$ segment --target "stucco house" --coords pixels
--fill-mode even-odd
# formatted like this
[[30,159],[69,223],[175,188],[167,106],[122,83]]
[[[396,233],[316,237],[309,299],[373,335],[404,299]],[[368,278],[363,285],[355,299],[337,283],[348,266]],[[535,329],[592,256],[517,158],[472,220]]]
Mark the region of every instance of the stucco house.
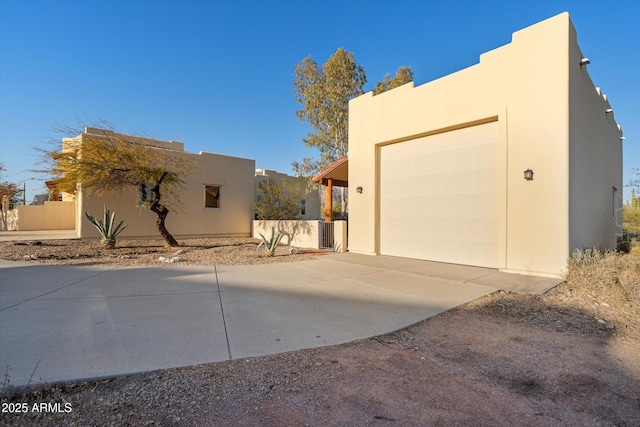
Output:
[[[108,130],[87,127],[84,132],[73,138],[63,138],[63,145],[77,142],[84,138],[102,135],[124,139],[140,144],[167,149],[170,154],[183,156],[192,165],[191,174],[184,177],[185,183],[183,189],[179,194],[180,202],[167,217],[166,222],[167,229],[177,238],[208,236],[250,236],[254,197],[254,180],[255,160],[204,152],[196,153],[185,152],[183,142],[169,142],[135,136],[118,134]],[[79,238],[99,238],[98,232],[85,216],[85,211],[101,218],[104,205],[116,212],[117,220],[124,220],[129,226],[118,236],[132,238],[155,238],[159,236],[155,223],[156,215],[147,209],[137,207],[138,192],[136,188],[99,196],[86,194],[81,187],[75,196],[63,193],[63,201],[75,201],[75,229]]]
[[417,87],[412,82],[377,96],[369,92],[350,101],[348,176],[350,195],[349,251],[367,254],[380,254],[495,268],[508,272],[557,277],[565,270],[566,260],[574,249],[584,247],[616,248],[616,234],[620,232],[622,193],[622,134],[606,96],[592,82],[588,72],[589,61],[577,45],[577,34],[567,12],[514,33],[510,43],[481,55],[478,64]]
[[[177,238],[224,236],[251,237],[254,215],[254,205],[257,195],[257,184],[261,181],[272,181],[280,184],[285,180],[301,186],[307,197],[301,207],[301,219],[318,219],[320,212],[320,201],[317,191],[309,191],[306,178],[295,177],[265,169],[255,169],[255,160],[204,152],[196,153],[185,152],[183,142],[164,141],[129,135],[118,134],[111,131],[87,126],[84,131],[76,137],[62,139],[63,146],[82,144],[83,138],[107,137],[126,140],[154,148],[163,148],[173,155],[184,157],[191,166],[191,173],[184,177],[185,183],[179,195],[180,203],[176,204],[166,220],[167,229]],[[62,193],[62,202],[46,202],[45,207],[65,219],[75,230],[79,238],[99,238],[98,232],[85,216],[85,211],[101,218],[103,205],[116,212],[117,220],[124,220],[128,226],[119,236],[129,238],[158,238],[159,234],[155,225],[156,215],[145,208],[138,208],[136,202],[139,198],[138,190],[134,188],[99,196],[87,193],[80,188],[75,195]],[[22,215],[20,229],[27,229],[27,215]],[[44,209],[33,217],[42,223]],[[46,217],[56,217],[49,212]]]

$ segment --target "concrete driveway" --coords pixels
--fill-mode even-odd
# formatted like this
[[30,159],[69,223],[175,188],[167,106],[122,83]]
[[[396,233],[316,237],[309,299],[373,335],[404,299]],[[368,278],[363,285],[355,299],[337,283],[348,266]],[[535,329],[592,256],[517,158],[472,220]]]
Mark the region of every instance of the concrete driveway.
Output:
[[170,265],[159,267],[127,268],[41,265],[0,260],[0,369],[7,370],[13,386],[110,376],[263,355],[336,344],[395,331],[498,289],[504,289],[527,293],[541,293],[557,284],[560,280],[508,274],[489,269],[381,256],[376,257],[346,253],[327,255],[311,261],[263,265],[201,267]]

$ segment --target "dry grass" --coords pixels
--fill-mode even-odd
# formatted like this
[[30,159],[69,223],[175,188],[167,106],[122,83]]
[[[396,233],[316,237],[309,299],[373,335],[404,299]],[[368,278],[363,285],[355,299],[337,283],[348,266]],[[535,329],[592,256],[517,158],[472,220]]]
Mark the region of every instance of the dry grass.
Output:
[[576,251],[568,261],[568,271],[566,279],[572,287],[586,291],[596,295],[605,295],[613,302],[621,303],[640,300],[640,253],[636,252],[626,255],[616,252],[587,249]]

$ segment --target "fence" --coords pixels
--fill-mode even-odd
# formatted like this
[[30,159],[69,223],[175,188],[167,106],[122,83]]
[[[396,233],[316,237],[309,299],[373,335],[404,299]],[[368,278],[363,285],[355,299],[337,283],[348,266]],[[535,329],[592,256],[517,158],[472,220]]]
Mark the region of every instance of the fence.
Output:
[[321,237],[321,248],[334,249],[334,243],[335,245],[334,236],[334,222],[322,222],[321,225],[322,230]]

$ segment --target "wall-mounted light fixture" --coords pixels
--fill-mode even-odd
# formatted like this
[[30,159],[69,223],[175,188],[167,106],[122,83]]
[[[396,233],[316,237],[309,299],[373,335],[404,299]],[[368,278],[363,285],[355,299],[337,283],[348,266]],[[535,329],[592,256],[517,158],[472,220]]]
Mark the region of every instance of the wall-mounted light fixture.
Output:
[[610,114],[613,113],[613,110],[610,108],[606,109],[605,112],[606,114]]
[[622,136],[618,139],[620,139],[620,141],[623,141],[627,138],[623,136]]
[[524,171],[524,179],[528,181],[529,181],[533,180],[533,176],[534,172],[530,169],[528,169]]
[[580,61],[580,66],[585,66],[589,64],[590,64],[590,62],[589,58],[583,57]]
[[356,192],[360,194],[363,192],[363,188],[361,186],[357,186],[359,187],[356,187]]

